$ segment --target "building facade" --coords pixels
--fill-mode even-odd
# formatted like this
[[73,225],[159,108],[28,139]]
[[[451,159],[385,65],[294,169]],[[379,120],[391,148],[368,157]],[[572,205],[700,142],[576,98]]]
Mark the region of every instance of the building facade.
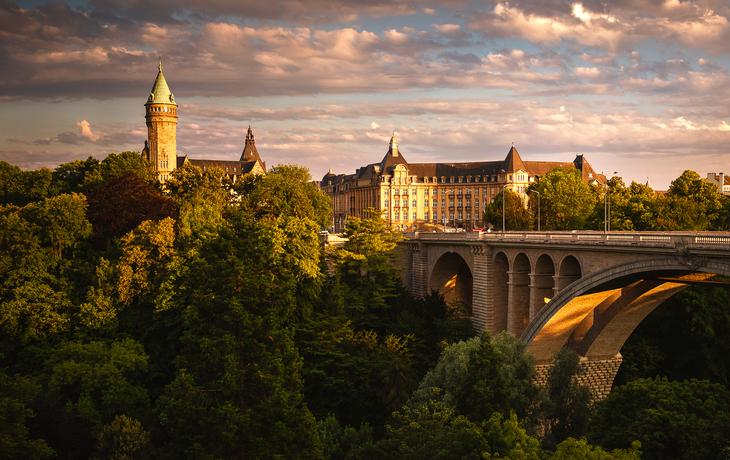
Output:
[[191,159],[186,156],[177,156],[176,143],[176,131],[178,116],[177,112],[178,107],[162,72],[160,60],[158,68],[158,73],[145,106],[145,118],[148,131],[148,137],[141,155],[153,164],[158,174],[158,180],[163,183],[168,180],[173,170],[186,164],[190,164],[197,167],[203,172],[215,167],[219,168],[234,182],[242,176],[249,173],[258,174],[266,174],[266,164],[261,158],[256,148],[253,132],[249,126],[243,151],[238,161],[197,159]]
[[367,207],[382,211],[382,216],[394,228],[401,231],[447,229],[471,229],[483,227],[482,216],[485,205],[491,202],[504,188],[525,195],[527,188],[541,176],[558,167],[571,167],[580,170],[584,182],[605,184],[605,176],[596,173],[586,159],[581,155],[568,162],[537,162],[523,161],[513,144],[504,160],[480,162],[456,163],[408,163],[399,148],[395,135],[392,136],[387,153],[382,161],[358,168],[354,174],[335,174],[330,170],[319,183],[320,188],[332,198],[332,231],[341,232],[348,217],[368,218]]
[[718,189],[718,193],[722,195],[730,196],[730,177],[722,172],[718,174],[712,173],[707,173],[707,182],[716,185]]

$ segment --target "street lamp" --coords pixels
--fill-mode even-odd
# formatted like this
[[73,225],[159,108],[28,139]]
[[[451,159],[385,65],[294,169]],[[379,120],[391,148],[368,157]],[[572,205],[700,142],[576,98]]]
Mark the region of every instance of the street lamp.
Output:
[[502,231],[503,235],[504,235],[506,227],[505,210],[506,194],[505,189],[510,185],[508,184],[502,187],[502,192],[503,198],[502,196],[503,206],[503,227]]
[[444,232],[446,232],[446,226],[448,222],[448,218],[446,217],[444,217],[443,220],[444,228]]
[[538,195],[538,232],[540,232],[540,194],[539,192],[535,190],[531,190],[530,193],[534,193]]
[[604,195],[604,233],[610,232],[610,187],[608,183],[609,179],[617,175],[618,173],[616,170],[615,172],[606,178],[606,182],[605,186],[606,192]]

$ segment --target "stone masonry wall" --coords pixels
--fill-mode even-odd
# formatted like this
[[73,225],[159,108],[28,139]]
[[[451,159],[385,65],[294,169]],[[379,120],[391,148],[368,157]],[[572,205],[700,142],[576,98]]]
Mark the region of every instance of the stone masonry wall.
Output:
[[[610,392],[612,387],[613,381],[622,361],[622,357],[618,357],[609,359],[590,361],[584,358],[581,359],[581,366],[584,370],[584,374],[578,378],[578,382],[589,387],[593,394],[595,402],[605,399]],[[537,366],[537,383],[542,386],[546,385],[548,374],[553,364],[542,364]]]

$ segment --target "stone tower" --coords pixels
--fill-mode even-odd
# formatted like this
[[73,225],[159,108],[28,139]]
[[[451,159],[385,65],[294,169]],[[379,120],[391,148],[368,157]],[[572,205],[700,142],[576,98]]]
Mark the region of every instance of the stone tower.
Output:
[[151,92],[145,105],[146,111],[146,124],[148,128],[148,143],[143,154],[145,158],[154,164],[158,174],[158,179],[164,183],[169,177],[170,172],[176,168],[177,164],[176,143],[177,105],[162,73],[160,60],[158,73]]

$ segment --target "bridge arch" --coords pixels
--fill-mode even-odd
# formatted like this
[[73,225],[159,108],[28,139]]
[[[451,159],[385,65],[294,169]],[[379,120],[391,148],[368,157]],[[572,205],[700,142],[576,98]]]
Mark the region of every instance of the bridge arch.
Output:
[[699,268],[677,258],[652,258],[620,264],[598,271],[575,281],[564,289],[539,312],[521,337],[529,346],[528,350],[536,356],[539,363],[549,363],[555,353],[566,345],[590,362],[620,358],[620,350],[626,340],[642,320],[665,300],[688,286],[690,282],[704,280],[715,275],[730,276],[730,260],[706,260]]
[[530,303],[530,318],[532,319],[539,313],[549,300],[555,296],[555,263],[552,257],[546,253],[542,253],[537,259],[531,276],[532,296]]
[[498,332],[507,330],[508,320],[509,282],[509,268],[510,264],[507,256],[504,251],[499,251],[494,255],[493,262],[493,279],[494,301],[493,321],[494,335]]
[[438,290],[448,303],[459,301],[463,302],[471,307],[473,302],[473,275],[472,269],[463,255],[458,252],[450,252],[446,251],[440,255],[431,268],[428,279],[428,288],[430,292]]

